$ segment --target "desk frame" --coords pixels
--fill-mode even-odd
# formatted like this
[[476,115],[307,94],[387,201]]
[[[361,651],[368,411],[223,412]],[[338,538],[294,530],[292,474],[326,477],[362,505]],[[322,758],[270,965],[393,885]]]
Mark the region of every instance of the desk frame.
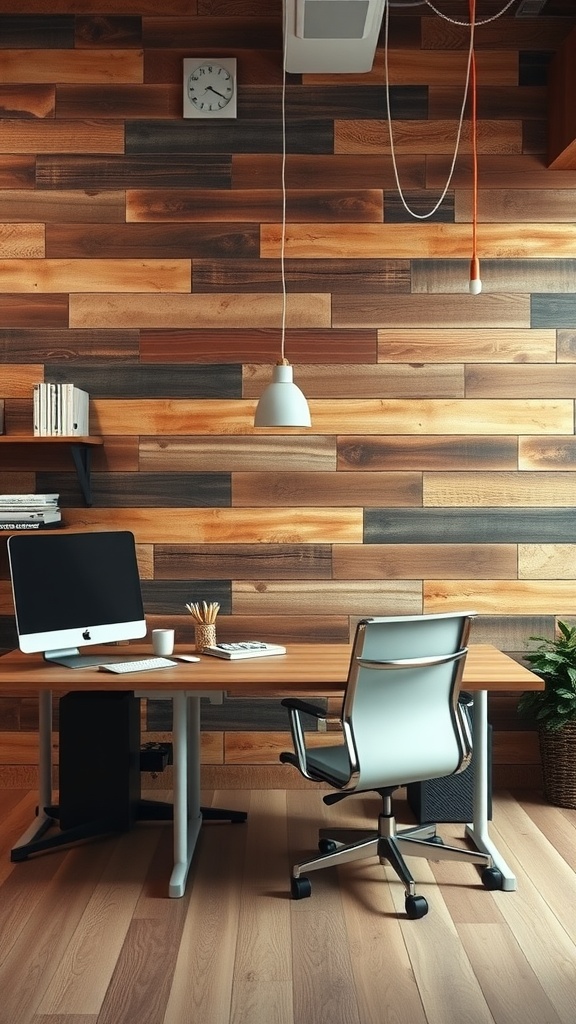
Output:
[[[201,698],[205,697],[215,704],[222,703],[223,693],[212,691],[204,693],[197,691],[147,691],[134,693],[139,698],[171,700],[173,709],[173,865],[168,890],[169,897],[178,898],[184,895],[188,874],[203,820],[228,820],[235,822],[245,821],[245,812],[201,807],[200,796],[200,720]],[[52,773],[52,691],[42,691],[39,695],[39,808],[37,817],[12,847],[12,860],[24,860],[23,848],[43,837],[58,821],[44,809],[51,807],[53,802]]]
[[[246,698],[299,696],[305,699],[342,696],[350,659],[350,646],[341,644],[291,644],[286,655],[271,658],[229,662],[206,656],[197,664],[180,663],[175,668],[147,674],[148,680],[141,680],[137,695],[172,700],[174,712],[173,748],[174,752],[174,863],[168,894],[174,898],[182,895],[203,818],[224,816],[232,820],[230,812],[200,808],[200,700],[203,696],[220,703],[224,694]],[[489,835],[488,802],[488,692],[540,690],[545,686],[540,678],[491,645],[470,645],[461,687],[472,693],[474,704],[473,738],[475,763],[473,803],[473,821],[465,826],[465,834],[479,851],[490,855],[503,877],[502,889],[509,891],[516,889],[516,878]],[[40,658],[13,652],[0,659],[6,678],[5,689],[34,689],[39,693],[40,709],[39,789],[41,808],[50,806],[52,786],[51,737],[52,730],[51,691],[126,689],[126,678],[87,669],[70,674],[70,686],[63,686],[56,669],[43,664]],[[16,844],[15,850],[48,829],[55,821],[42,814]],[[149,654],[149,648],[131,644],[130,653]]]

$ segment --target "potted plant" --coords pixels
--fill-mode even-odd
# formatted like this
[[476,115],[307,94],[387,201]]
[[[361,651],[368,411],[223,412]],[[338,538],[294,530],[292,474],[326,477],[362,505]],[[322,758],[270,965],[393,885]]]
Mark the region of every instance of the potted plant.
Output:
[[538,728],[545,798],[557,806],[576,808],[576,625],[572,626],[558,619],[558,632],[554,639],[537,636],[530,637],[530,641],[538,641],[538,646],[523,656],[534,672],[542,677],[546,688],[542,691],[525,692],[520,699],[518,707],[519,713],[534,720]]

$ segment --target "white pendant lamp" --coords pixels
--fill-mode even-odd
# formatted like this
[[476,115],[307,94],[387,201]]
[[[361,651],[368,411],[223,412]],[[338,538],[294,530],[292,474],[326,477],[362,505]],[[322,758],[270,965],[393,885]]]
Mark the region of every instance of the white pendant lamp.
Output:
[[[285,357],[286,307],[287,303],[285,269],[286,211],[286,46],[284,41],[282,95],[282,163],[281,167],[282,205],[281,250],[280,256],[282,292],[281,343],[281,357],[273,370],[272,382],[266,387],[258,403],[255,413],[254,427],[311,427],[310,411],[304,394],[293,381],[293,368]],[[284,19],[286,22],[286,5],[284,5]],[[286,39],[286,24],[284,24],[284,40]]]
[[302,391],[293,381],[293,369],[286,359],[274,366],[272,381],[265,389],[257,405],[254,422],[254,426],[303,427],[310,427],[312,422],[307,401]]

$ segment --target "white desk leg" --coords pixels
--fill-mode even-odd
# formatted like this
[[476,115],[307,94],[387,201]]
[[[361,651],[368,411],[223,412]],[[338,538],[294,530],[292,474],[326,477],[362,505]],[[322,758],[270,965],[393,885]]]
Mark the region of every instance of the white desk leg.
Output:
[[39,696],[39,805],[37,817],[12,847],[13,855],[12,860],[19,860],[17,852],[19,847],[25,846],[39,838],[56,822],[43,809],[52,805],[52,696],[51,691],[42,691]]
[[173,820],[174,864],[169,886],[169,897],[180,897],[184,895],[187,877],[202,819],[200,808],[200,698],[178,691],[172,693],[173,717],[173,769],[174,775]]
[[495,867],[499,869],[503,876],[502,888],[508,892],[517,889],[517,881],[512,871],[498,851],[489,835],[488,826],[488,804],[489,796],[488,789],[489,767],[488,718],[488,700],[486,691],[476,691],[474,696],[473,744],[474,774],[473,823],[466,826],[466,833],[471,839],[478,850],[491,856]]

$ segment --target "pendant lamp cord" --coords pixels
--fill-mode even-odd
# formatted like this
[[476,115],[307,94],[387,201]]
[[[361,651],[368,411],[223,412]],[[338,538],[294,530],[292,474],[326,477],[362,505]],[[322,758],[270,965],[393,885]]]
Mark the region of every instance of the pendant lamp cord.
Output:
[[472,202],[472,256],[470,270],[470,281],[480,282],[480,273],[477,249],[478,192],[478,163],[477,140],[477,87],[476,64],[474,45],[475,13],[476,0],[469,0],[471,52],[471,76],[470,80],[471,90],[471,135],[473,179]]
[[285,265],[287,208],[286,163],[286,88],[287,66],[287,47],[285,41],[287,37],[287,3],[284,3],[283,48],[282,77],[281,105],[282,141],[281,172],[281,184],[282,200],[281,223],[280,263],[282,294],[281,329],[281,362],[286,364],[285,353],[286,323],[287,315],[287,295]]

